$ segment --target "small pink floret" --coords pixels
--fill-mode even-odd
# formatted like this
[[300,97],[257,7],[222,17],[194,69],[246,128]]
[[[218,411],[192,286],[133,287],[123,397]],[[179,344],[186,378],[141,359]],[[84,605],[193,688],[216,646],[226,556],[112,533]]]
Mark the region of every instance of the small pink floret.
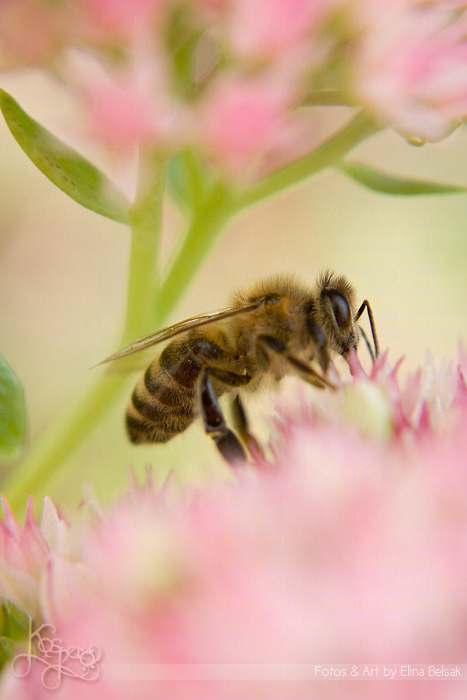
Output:
[[201,137],[209,153],[215,161],[222,163],[227,169],[236,174],[240,174],[246,169],[253,167],[275,144],[283,127],[283,123],[286,107],[283,91],[273,86],[252,80],[240,79],[225,82],[216,87],[208,97],[201,118]]

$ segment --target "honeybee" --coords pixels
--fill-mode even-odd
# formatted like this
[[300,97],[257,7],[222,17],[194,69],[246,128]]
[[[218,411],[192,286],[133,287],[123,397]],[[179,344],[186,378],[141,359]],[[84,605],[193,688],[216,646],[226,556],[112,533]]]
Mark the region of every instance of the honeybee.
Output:
[[[372,309],[366,299],[357,310],[355,290],[346,278],[327,271],[319,277],[313,290],[303,286],[292,277],[276,276],[260,282],[248,290],[237,292],[228,308],[203,314],[183,321],[139,340],[109,357],[104,362],[112,361],[173,338],[157,359],[150,364],[134,390],[126,413],[126,423],[129,439],[134,443],[164,443],[187,429],[197,415],[201,415],[205,431],[213,440],[221,455],[232,464],[246,459],[244,444],[250,449],[257,447],[256,439],[251,435],[241,397],[242,392],[257,390],[268,376],[277,382],[286,375],[295,374],[318,388],[336,388],[331,380],[332,354],[339,354],[345,358],[363,335],[372,355],[372,350],[364,332],[357,323],[366,308],[368,313],[376,356],[379,350]],[[232,395],[232,413],[236,434],[228,428],[218,400],[227,392]]]

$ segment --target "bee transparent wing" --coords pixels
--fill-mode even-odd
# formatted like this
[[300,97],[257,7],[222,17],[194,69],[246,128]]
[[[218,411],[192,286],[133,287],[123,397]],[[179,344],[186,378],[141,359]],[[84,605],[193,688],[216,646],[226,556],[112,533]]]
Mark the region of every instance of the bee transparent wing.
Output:
[[165,328],[155,333],[140,339],[113,354],[93,367],[93,368],[136,353],[154,345],[158,344],[189,330],[254,310],[260,305],[260,301],[236,307],[228,308],[205,313],[185,320]]

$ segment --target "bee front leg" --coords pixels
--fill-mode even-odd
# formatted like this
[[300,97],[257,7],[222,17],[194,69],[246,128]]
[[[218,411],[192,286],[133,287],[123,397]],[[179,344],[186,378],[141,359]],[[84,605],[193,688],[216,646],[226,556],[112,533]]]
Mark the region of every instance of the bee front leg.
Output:
[[240,442],[233,432],[228,429],[211,382],[212,376],[228,386],[238,386],[245,385],[250,381],[250,377],[244,376],[210,367],[206,367],[201,374],[199,388],[201,409],[205,431],[213,440],[222,456],[232,465],[246,460],[246,454]]

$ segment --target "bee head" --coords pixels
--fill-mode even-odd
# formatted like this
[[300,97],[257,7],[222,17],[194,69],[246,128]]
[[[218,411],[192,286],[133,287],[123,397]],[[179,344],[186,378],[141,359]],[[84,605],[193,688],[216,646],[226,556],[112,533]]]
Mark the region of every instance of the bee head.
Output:
[[357,345],[359,338],[359,332],[355,322],[355,307],[356,291],[344,276],[336,276],[332,273],[326,272],[318,279],[316,299],[316,321],[326,337],[329,347],[345,357],[350,350]]

